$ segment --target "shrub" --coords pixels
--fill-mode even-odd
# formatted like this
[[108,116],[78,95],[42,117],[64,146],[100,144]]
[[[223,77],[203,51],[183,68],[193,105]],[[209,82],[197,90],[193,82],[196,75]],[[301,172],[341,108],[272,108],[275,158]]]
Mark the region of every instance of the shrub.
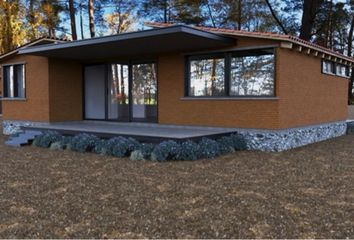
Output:
[[132,153],[131,151],[130,159],[133,160],[147,160],[151,159],[151,155],[154,149],[154,145],[150,143],[141,143],[139,149],[135,150]]
[[231,137],[233,142],[233,146],[235,150],[246,150],[247,148],[247,142],[245,140],[244,136],[243,136],[240,134],[236,133],[229,136]]
[[180,150],[176,158],[179,160],[197,160],[199,157],[200,153],[200,149],[198,144],[190,140],[183,142],[180,147]]
[[354,134],[354,121],[350,122],[347,122],[347,133],[345,133],[349,135],[350,134]]
[[151,159],[155,161],[161,161],[172,160],[176,159],[178,154],[180,150],[180,144],[172,140],[167,140],[169,141],[164,141],[157,145],[155,147],[151,154]]
[[63,141],[58,141],[53,143],[52,143],[49,148],[51,150],[61,150],[65,149],[65,147],[62,142]]
[[108,141],[106,147],[108,155],[109,154],[116,157],[125,157],[131,155],[129,154],[135,150],[139,149],[140,143],[134,139],[132,138],[116,137],[109,140]]
[[103,139],[102,139],[98,141],[97,141],[92,151],[97,154],[107,154],[108,149],[107,144],[107,140]]
[[94,148],[100,140],[97,136],[89,134],[83,133],[77,135],[71,139],[71,149],[74,151],[80,152],[84,153],[83,152],[93,151]]
[[213,158],[219,155],[220,155],[220,150],[218,142],[217,142],[214,140],[207,138],[201,138],[203,139],[199,142],[200,154],[200,158]]
[[62,135],[55,131],[46,131],[41,134],[35,137],[34,142],[33,140],[33,145],[40,147],[49,148],[52,143],[60,141],[62,137]]
[[224,136],[220,138],[217,141],[219,145],[219,149],[221,154],[226,154],[235,151],[233,138],[230,136]]

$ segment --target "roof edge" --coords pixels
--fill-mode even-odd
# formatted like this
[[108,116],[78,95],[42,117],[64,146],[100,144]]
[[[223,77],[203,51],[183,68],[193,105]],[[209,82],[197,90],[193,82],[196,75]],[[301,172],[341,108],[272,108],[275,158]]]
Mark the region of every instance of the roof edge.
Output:
[[68,41],[68,40],[57,38],[46,37],[43,37],[39,38],[27,43],[20,46],[1,55],[0,56],[0,61],[6,58],[16,54],[22,49],[23,49],[34,46],[35,45],[44,41],[46,41],[54,43],[60,42],[64,42]]
[[57,45],[43,46],[39,46],[31,47],[24,49],[20,49],[19,54],[27,54],[45,51],[47,51],[65,48],[71,48],[83,46],[101,44],[116,41],[128,40],[136,38],[141,38],[181,32],[192,34],[203,37],[211,38],[215,40],[223,41],[226,43],[233,43],[235,40],[229,37],[223,36],[219,34],[214,33],[210,32],[184,25],[175,25],[156,29],[151,29],[140,31],[131,32],[113,35],[80,40],[69,42],[65,42]]
[[[279,41],[286,42],[312,49],[312,50],[317,51],[338,58],[340,58],[353,64],[354,64],[354,58],[328,48],[323,47],[317,44],[306,41],[299,38],[295,36],[280,34],[265,32],[253,32],[223,28],[218,28],[198,26],[190,26],[190,27],[219,34],[226,35],[242,37],[246,37],[263,39],[267,39]],[[175,25],[172,23],[148,22],[143,23],[147,26],[155,28],[162,28],[167,26]]]

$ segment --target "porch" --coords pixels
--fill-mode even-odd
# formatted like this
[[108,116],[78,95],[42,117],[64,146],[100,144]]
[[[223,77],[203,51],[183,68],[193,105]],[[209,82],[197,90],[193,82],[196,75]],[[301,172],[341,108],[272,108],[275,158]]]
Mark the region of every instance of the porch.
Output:
[[173,140],[177,141],[188,140],[199,140],[204,137],[212,138],[216,138],[236,132],[237,129],[229,128],[206,127],[198,126],[165,125],[164,124],[148,123],[120,122],[92,121],[86,120],[84,121],[58,122],[59,123],[39,123],[34,126],[30,126],[22,127],[23,130],[28,130],[43,131],[50,130],[57,131],[65,135],[75,135],[81,133],[93,134],[102,138],[109,138],[118,136],[131,137],[143,142],[152,142],[156,143],[165,140]]

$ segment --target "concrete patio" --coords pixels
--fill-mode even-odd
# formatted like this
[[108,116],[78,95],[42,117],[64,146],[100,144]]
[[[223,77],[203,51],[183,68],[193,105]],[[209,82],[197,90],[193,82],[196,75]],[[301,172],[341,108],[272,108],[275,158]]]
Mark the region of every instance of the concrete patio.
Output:
[[57,131],[63,134],[72,135],[80,133],[88,133],[97,135],[97,136],[106,138],[111,137],[118,136],[133,137],[140,141],[157,142],[169,139],[178,141],[187,139],[196,140],[200,139],[203,137],[215,138],[235,132],[238,129],[228,128],[205,127],[195,126],[168,125],[149,123],[129,123],[113,122],[91,121],[74,121],[70,122],[44,123],[22,128],[26,130],[52,130]]

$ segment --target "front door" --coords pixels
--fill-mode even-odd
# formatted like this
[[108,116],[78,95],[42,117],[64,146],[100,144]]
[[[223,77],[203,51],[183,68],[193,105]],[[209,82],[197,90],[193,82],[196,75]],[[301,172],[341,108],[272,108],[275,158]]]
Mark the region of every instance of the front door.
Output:
[[147,122],[157,122],[157,72],[155,63],[139,63],[135,64],[107,64],[87,66],[85,68],[84,84],[85,104],[84,110],[85,112],[85,119],[98,120]]

